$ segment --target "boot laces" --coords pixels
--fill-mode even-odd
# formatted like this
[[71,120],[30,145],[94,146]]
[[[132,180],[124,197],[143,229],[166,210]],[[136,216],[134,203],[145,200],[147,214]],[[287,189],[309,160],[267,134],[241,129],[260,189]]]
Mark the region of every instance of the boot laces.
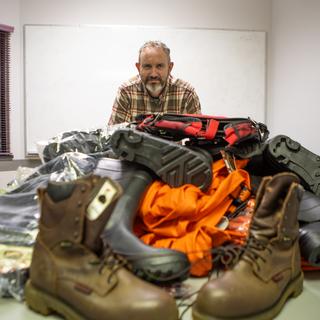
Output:
[[222,269],[229,269],[236,264],[239,260],[241,256],[244,251],[244,247],[240,245],[234,244],[230,244],[225,246],[220,246],[212,249],[213,259],[213,263],[217,265],[217,270]]
[[96,264],[100,265],[98,270],[101,275],[102,271],[106,268],[111,271],[107,279],[108,283],[111,283],[112,278],[116,275],[117,271],[126,266],[130,267],[129,264],[125,258],[121,256],[114,253],[110,246],[106,245],[105,245],[103,254],[102,254],[101,258],[90,262],[92,264]]
[[110,246],[106,246],[104,253],[104,257],[103,262],[104,264],[111,272],[108,277],[108,282],[110,283],[112,278],[117,272],[117,271],[126,266],[130,267],[127,260],[123,257],[113,252],[113,251]]
[[247,261],[252,264],[255,264],[258,270],[260,270],[260,261],[261,261],[266,264],[266,260],[263,253],[266,249],[270,254],[273,251],[268,247],[268,243],[269,243],[267,239],[259,239],[255,237],[252,235],[250,235],[244,252],[243,258]]

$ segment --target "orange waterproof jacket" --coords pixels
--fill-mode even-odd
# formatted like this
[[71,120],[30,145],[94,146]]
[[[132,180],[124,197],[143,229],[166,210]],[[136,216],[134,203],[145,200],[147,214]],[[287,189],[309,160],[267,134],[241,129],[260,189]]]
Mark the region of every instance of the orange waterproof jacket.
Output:
[[155,181],[148,189],[141,204],[138,217],[135,224],[135,231],[138,237],[147,244],[156,247],[175,249],[186,253],[192,265],[191,274],[197,276],[205,276],[212,268],[211,249],[222,244],[227,241],[242,243],[248,233],[239,231],[220,228],[218,224],[226,213],[230,210],[233,200],[238,197],[244,186],[250,190],[250,181],[249,174],[243,169],[249,160],[236,160],[237,169],[229,174],[223,160],[222,159],[213,163],[213,182],[206,192],[202,192],[199,188],[189,184],[174,189],[160,181]]

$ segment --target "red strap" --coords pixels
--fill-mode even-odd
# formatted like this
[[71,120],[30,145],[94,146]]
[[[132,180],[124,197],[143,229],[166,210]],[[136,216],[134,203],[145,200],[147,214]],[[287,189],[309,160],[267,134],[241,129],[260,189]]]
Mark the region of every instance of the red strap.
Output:
[[232,126],[227,126],[224,131],[225,131],[225,139],[229,144],[230,146],[241,140],[250,136],[254,136],[257,132],[256,128],[254,128],[250,122],[246,122],[242,123],[236,124]]
[[208,140],[212,140],[215,136],[217,132],[219,126],[219,122],[213,119],[210,119],[205,133],[205,138]]
[[201,122],[194,122],[186,123],[175,121],[160,120],[155,123],[155,127],[165,129],[177,130],[189,135],[193,136],[197,136],[199,131],[201,130],[202,124]]

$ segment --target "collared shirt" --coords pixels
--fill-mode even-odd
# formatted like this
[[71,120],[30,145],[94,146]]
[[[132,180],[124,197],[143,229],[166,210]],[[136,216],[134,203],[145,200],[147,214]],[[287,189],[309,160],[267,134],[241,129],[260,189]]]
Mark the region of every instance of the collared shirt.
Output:
[[108,123],[111,125],[126,122],[131,122],[135,120],[135,116],[139,114],[156,113],[192,114],[201,114],[201,108],[199,100],[194,88],[188,83],[180,79],[175,79],[170,75],[168,78],[167,83],[163,91],[159,97],[155,98],[149,95],[139,75],[138,75],[121,85],[119,89],[112,109],[112,113]]

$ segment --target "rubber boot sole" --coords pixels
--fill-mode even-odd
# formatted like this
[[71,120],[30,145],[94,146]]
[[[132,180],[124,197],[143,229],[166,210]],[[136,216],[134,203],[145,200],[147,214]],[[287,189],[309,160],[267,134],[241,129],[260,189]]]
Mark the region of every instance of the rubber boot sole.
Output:
[[230,319],[239,320],[268,320],[273,319],[279,314],[283,307],[286,301],[291,297],[295,297],[299,296],[302,292],[303,288],[303,273],[300,273],[299,276],[291,281],[278,301],[272,306],[268,309],[260,313],[255,314],[244,317],[237,317],[233,318],[227,317],[229,318],[213,317],[208,315],[204,315],[199,312],[194,307],[192,314],[194,320],[225,320],[223,319],[232,320]]
[[185,184],[192,184],[204,190],[211,184],[212,178],[212,174],[211,163],[203,154],[171,141],[156,137],[146,133],[127,128],[122,128],[113,133],[110,140],[111,147],[116,155],[121,159],[139,163],[149,168],[166,183],[173,187],[179,187]]
[[270,140],[266,149],[266,159],[270,161],[275,165],[287,171],[295,172],[300,177],[305,188],[311,191],[316,195],[320,195],[320,157],[301,146],[301,144],[284,135],[280,135]]
[[65,319],[70,320],[85,320],[86,318],[80,315],[76,312],[69,306],[58,299],[34,287],[29,279],[25,286],[25,300],[28,307],[36,312],[41,314],[45,316],[56,313],[62,315]]

